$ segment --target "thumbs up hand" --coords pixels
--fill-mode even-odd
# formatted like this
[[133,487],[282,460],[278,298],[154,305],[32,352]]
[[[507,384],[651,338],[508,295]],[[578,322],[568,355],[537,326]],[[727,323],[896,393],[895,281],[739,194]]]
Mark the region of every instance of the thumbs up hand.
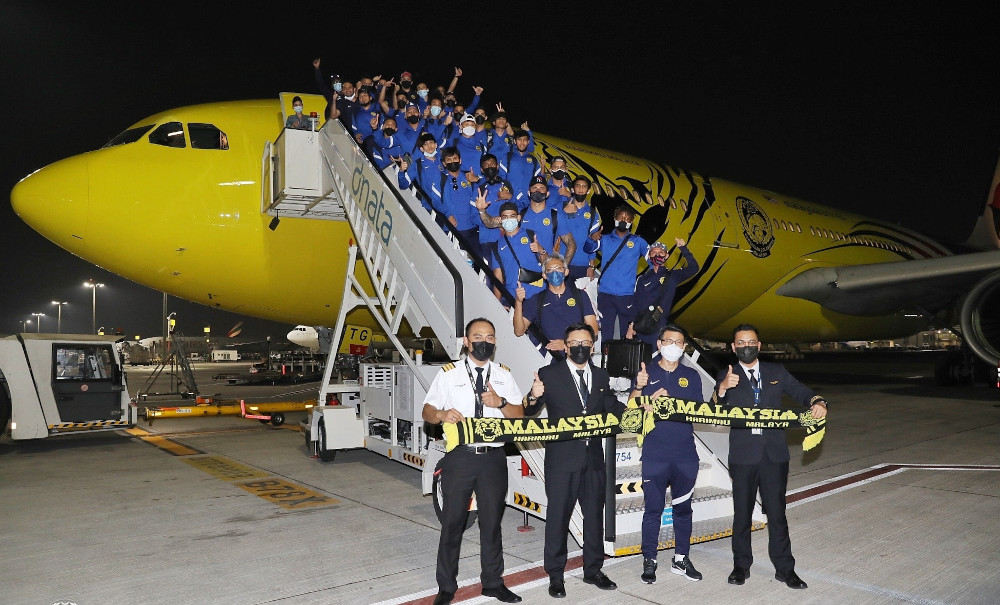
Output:
[[640,365],[640,369],[636,376],[636,389],[640,390],[645,387],[648,383],[648,375],[644,361]]
[[729,365],[727,373],[723,379],[719,382],[718,389],[718,394],[720,397],[724,396],[727,390],[736,386],[739,382],[739,375],[733,372],[733,365]]
[[541,396],[544,392],[544,384],[541,380],[537,372],[534,372],[534,379],[531,390],[531,395],[537,398]]
[[517,287],[515,293],[517,301],[523,302],[526,297],[526,291],[521,283],[522,282],[517,281]]
[[499,408],[502,404],[502,399],[494,390],[491,383],[487,382],[487,390],[481,394],[482,401],[484,406],[488,407]]
[[544,249],[539,242],[536,234],[533,239],[529,246],[529,248],[532,252],[537,253],[544,251]]

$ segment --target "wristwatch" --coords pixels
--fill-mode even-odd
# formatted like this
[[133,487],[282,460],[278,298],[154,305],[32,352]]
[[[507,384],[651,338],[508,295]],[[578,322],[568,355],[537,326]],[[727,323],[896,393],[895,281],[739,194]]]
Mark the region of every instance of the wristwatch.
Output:
[[508,405],[508,401],[504,398],[501,398],[501,405],[496,409],[502,409],[506,406]]
[[539,398],[535,396],[532,394],[530,392],[526,398],[528,403],[534,403]]

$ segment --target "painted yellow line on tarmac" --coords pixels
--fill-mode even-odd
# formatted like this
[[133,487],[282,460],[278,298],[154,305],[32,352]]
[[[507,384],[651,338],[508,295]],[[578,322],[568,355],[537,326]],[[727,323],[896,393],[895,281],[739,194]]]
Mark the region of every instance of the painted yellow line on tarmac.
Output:
[[245,490],[285,509],[294,510],[316,506],[322,506],[339,503],[340,501],[309,489],[282,479],[273,478],[264,480],[243,482],[235,484]]
[[219,479],[227,481],[239,481],[270,476],[270,473],[236,462],[221,456],[209,455],[186,458],[183,461]]
[[126,432],[164,451],[176,456],[185,456],[203,454],[204,452],[173,441],[164,437],[155,435],[138,427],[130,429],[127,429]]

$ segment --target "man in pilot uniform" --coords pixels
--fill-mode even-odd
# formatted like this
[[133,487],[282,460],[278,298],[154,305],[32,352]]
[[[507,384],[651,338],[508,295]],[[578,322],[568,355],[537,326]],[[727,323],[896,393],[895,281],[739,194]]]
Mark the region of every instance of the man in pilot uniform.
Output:
[[[751,516],[758,488],[767,518],[769,556],[776,571],[775,578],[793,589],[804,589],[808,586],[795,573],[785,509],[785,496],[790,458],[784,429],[732,428],[730,434],[729,467],[733,483],[734,514],[732,547],[734,558],[734,568],[727,582],[739,586],[746,582],[753,559],[751,545]],[[719,376],[717,386],[718,400],[726,405],[782,409],[782,396],[787,395],[812,412],[814,418],[826,417],[826,401],[792,376],[781,364],[759,361],[757,357],[762,346],[757,328],[749,323],[735,327],[731,347],[740,362]]]
[[[482,594],[509,603],[521,602],[521,598],[504,586],[502,577],[504,568],[502,547],[501,522],[508,485],[506,459],[502,444],[473,443],[457,447],[446,455],[441,462],[442,526],[438,550],[436,579],[440,590],[433,604],[443,605],[451,602],[457,589],[457,575],[461,543],[473,491],[477,499],[481,544],[481,574]],[[508,368],[491,360],[495,350],[495,327],[488,319],[476,318],[466,325],[464,343],[469,355],[457,363],[444,365],[434,379],[425,397],[422,416],[426,423],[459,422],[466,417],[504,418],[520,418],[524,416],[520,392]]]
[[[579,500],[584,519],[583,581],[604,590],[614,590],[618,586],[602,572],[604,557],[604,506],[606,494],[606,472],[602,438],[590,438],[545,443],[545,489],[548,502],[545,531],[544,568],[550,579],[549,595],[556,598],[565,597],[564,572],[567,560],[567,540],[570,517],[575,504]],[[586,323],[574,323],[567,326],[564,338],[568,358],[539,369],[527,400],[526,414],[534,414],[546,406],[550,425],[562,418],[593,414],[624,413],[625,405],[617,400],[609,387],[609,376],[606,370],[592,365],[591,358],[596,335]]]

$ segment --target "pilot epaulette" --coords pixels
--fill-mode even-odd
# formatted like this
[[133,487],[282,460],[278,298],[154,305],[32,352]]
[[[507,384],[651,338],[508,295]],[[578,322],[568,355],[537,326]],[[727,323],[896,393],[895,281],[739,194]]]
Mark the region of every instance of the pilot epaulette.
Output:
[[442,370],[446,372],[451,370],[455,368],[456,367],[455,363],[448,363],[442,367]]
[[497,364],[504,370],[508,372],[512,371],[510,369],[510,368],[505,365],[501,363]]

